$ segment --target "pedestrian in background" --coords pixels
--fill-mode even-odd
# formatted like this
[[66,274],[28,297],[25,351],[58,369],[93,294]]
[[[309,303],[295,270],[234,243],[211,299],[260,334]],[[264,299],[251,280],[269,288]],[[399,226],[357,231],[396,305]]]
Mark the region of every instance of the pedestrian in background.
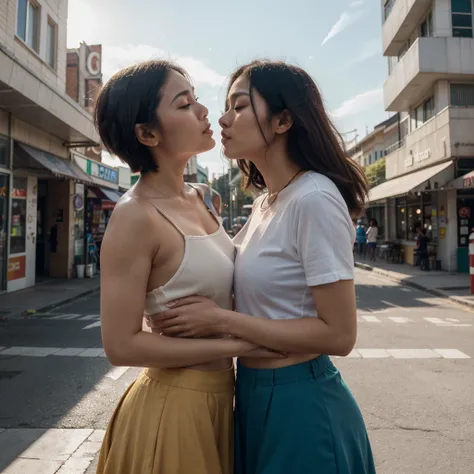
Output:
[[365,226],[360,218],[357,222],[356,231],[356,238],[357,252],[359,257],[365,258],[365,257],[367,238]]
[[198,296],[181,299],[168,311],[154,317],[155,324],[166,334],[175,336],[234,335],[288,354],[287,358],[274,360],[239,358],[237,376],[235,410],[235,474],[302,474],[317,472],[323,474],[374,474],[375,469],[367,433],[361,413],[352,395],[327,355],[346,356],[355,345],[357,324],[352,252],[355,235],[351,214],[360,215],[367,192],[367,184],[363,172],[356,163],[347,157],[325,111],[320,93],[311,77],[302,69],[279,62],[256,61],[240,68],[232,74],[226,101],[226,112],[221,118],[224,154],[231,159],[237,159],[248,186],[269,191],[255,200],[249,221],[234,240],[237,250],[234,281],[236,313]]
[[376,253],[378,233],[378,224],[375,219],[371,219],[369,227],[367,231],[367,244],[370,253],[369,257],[371,262],[375,262],[376,258]]
[[[127,163],[133,172],[141,172],[140,180],[118,203],[109,222],[101,251],[101,317],[103,346],[112,365],[147,368],[128,389],[118,405],[106,432],[98,463],[97,474],[231,474],[233,459],[233,414],[234,372],[232,357],[251,353],[257,345],[237,338],[174,338],[142,330],[143,315],[163,311],[172,300],[196,294],[209,296],[214,304],[231,310],[235,250],[232,242],[218,222],[211,206],[205,204],[206,186],[184,184],[184,169],[191,156],[211,149],[215,145],[208,120],[208,109],[198,102],[187,74],[181,67],[165,61],[150,61],[123,70],[113,76],[99,93],[96,109],[96,124],[103,143],[109,151]],[[277,356],[274,352],[255,350],[254,357]]]

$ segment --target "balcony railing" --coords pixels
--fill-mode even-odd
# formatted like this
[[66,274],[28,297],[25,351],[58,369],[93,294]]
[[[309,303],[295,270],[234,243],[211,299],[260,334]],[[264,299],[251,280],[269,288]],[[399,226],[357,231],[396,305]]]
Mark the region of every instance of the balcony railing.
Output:
[[386,155],[388,155],[397,150],[405,146],[406,141],[406,137],[403,138],[403,139],[386,148],[385,153],[386,151]]
[[388,0],[384,5],[384,22],[386,21],[390,14],[396,1],[397,0]]

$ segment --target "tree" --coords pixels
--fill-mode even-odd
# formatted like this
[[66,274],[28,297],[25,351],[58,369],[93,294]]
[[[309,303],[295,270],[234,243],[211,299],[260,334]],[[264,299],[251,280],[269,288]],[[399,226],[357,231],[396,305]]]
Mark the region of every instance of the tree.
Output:
[[379,160],[373,164],[365,167],[364,169],[367,180],[370,188],[374,187],[386,181],[385,174],[386,167],[385,158]]

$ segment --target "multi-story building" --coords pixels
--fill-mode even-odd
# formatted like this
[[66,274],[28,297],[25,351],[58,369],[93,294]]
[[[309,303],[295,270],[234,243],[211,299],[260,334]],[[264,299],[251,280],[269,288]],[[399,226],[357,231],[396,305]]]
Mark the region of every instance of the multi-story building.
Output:
[[474,65],[473,0],[382,0],[383,51],[388,60],[388,77],[384,85],[385,110],[399,113],[399,141],[386,156],[386,182],[370,190],[370,202],[385,205],[387,237],[402,242],[406,262],[414,263],[415,227],[422,226],[427,230],[438,263],[446,270],[464,270],[467,266],[468,236],[474,224],[474,194],[471,180],[461,178],[474,168]]
[[82,107],[66,93],[66,76],[67,58],[66,37],[68,0],[1,0],[0,5],[0,292],[16,290],[34,285],[38,276],[69,277],[73,276],[75,248],[83,243],[83,237],[75,233],[76,223],[80,220],[84,202],[83,184],[91,183],[92,179],[71,160],[71,149],[96,146],[99,141],[90,112]]

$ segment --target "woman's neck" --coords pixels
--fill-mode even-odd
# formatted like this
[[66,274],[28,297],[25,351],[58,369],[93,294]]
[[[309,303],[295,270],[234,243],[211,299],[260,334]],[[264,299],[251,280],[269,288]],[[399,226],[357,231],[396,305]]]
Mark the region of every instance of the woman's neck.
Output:
[[175,197],[179,196],[183,197],[186,195],[185,191],[184,174],[185,164],[182,166],[177,166],[174,162],[174,166],[170,166],[169,162],[162,161],[157,171],[151,171],[142,175],[140,181],[150,188],[168,197]]
[[279,192],[290,182],[301,169],[300,167],[291,160],[287,152],[270,151],[255,164],[262,175],[264,179],[270,196]]

